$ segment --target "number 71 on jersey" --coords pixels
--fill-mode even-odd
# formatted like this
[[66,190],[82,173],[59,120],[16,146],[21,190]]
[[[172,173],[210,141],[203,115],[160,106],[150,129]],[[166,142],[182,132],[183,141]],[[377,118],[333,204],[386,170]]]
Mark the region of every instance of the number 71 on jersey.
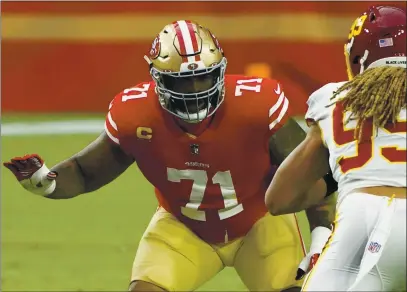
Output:
[[[168,181],[179,183],[183,180],[192,180],[193,182],[192,189],[190,194],[189,201],[184,207],[181,207],[181,213],[185,216],[191,219],[201,221],[206,221],[206,215],[204,210],[198,210],[203,201],[205,192],[208,182],[208,173],[204,170],[198,170],[190,169],[180,170],[172,168],[167,168]],[[229,218],[243,211],[243,205],[238,202],[230,171],[218,171],[212,178],[212,184],[219,184],[225,208],[218,211],[219,216],[221,220]]]

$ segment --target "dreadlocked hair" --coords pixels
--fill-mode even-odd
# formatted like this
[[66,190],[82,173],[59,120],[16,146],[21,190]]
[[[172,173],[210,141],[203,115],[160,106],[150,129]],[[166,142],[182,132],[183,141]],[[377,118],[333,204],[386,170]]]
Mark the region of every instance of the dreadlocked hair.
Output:
[[364,124],[368,119],[372,121],[374,126],[378,127],[383,127],[389,123],[395,123],[402,108],[406,108],[406,69],[401,67],[382,66],[380,67],[371,68],[356,76],[350,81],[341,86],[334,94],[331,100],[335,98],[340,93],[344,91],[349,90],[343,97],[333,103],[339,102],[343,103],[344,111],[348,111],[352,113],[346,121],[347,124],[350,120],[358,120],[354,135],[355,139],[361,142]]

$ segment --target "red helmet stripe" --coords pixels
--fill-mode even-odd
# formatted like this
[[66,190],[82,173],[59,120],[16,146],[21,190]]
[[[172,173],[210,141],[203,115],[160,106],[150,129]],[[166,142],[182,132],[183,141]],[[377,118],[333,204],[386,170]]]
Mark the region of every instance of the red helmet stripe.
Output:
[[182,60],[183,62],[187,62],[188,61],[186,55],[187,55],[186,48],[183,35],[178,21],[173,23],[176,34],[180,48],[180,53],[182,56]]
[[[193,56],[196,52],[198,50],[194,50],[194,47],[192,35],[195,37],[195,35],[190,33],[187,22],[183,20],[179,20],[181,21],[177,21],[177,23],[176,27],[178,28],[177,33],[178,40],[182,39],[183,47],[184,50],[186,55],[189,55],[186,60],[189,62],[193,62],[195,61],[195,57]],[[195,45],[197,49],[196,37],[195,40]],[[181,44],[181,40],[180,43],[181,48]]]
[[[196,37],[193,26],[192,22],[189,20],[186,21],[188,29],[191,39],[193,47],[193,51],[195,52],[199,52],[197,39]],[[195,55],[195,61],[201,61],[199,53],[198,55]]]

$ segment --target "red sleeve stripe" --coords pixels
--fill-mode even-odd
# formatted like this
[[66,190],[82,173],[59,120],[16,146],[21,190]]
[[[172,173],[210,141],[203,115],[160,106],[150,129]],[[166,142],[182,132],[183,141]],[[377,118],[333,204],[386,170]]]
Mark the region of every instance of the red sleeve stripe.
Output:
[[[192,42],[193,50],[194,53],[199,51],[197,39],[195,34],[194,27],[191,21],[189,20],[186,21],[188,29],[190,36]],[[195,61],[200,61],[200,55],[196,55],[195,57]]]
[[[180,45],[181,55],[185,55],[182,58],[184,62],[193,62],[197,61],[195,56],[190,56],[197,52],[198,46],[196,38],[193,32],[192,24],[190,22],[189,27],[187,21],[181,20],[174,23],[174,26],[179,44]],[[196,50],[193,50],[195,46]]]
[[[279,113],[276,119],[273,120],[269,125],[269,130],[271,130],[277,125],[281,122],[287,112],[289,105],[289,101],[285,96],[283,91],[280,95],[278,100],[276,104],[270,109],[269,113],[269,117],[273,117],[271,116],[278,111],[279,111]],[[282,108],[281,106],[282,103]]]
[[188,53],[186,53],[186,49],[184,40],[181,29],[180,30],[179,22],[175,22],[173,23],[180,49],[180,54],[182,57],[182,61],[183,63],[188,61],[186,57],[184,56]]
[[303,254],[305,257],[307,253],[306,251],[305,242],[304,244],[303,238],[300,227],[298,221],[298,219],[295,213],[293,213],[296,225],[300,240],[303,253]]

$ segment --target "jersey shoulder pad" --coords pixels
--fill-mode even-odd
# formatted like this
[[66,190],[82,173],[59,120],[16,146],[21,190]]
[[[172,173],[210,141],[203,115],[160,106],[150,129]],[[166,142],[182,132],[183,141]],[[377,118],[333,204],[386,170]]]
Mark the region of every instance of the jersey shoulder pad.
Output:
[[146,102],[146,100],[151,98],[154,91],[154,86],[155,88],[154,82],[143,82],[131,87],[125,89],[116,95],[109,105],[109,111],[113,106],[117,107],[121,107],[126,108],[130,106],[129,104],[133,105],[135,102],[139,103]]
[[138,119],[141,119],[146,113],[146,107],[155,96],[154,89],[154,82],[146,82],[140,83],[135,86],[125,89],[116,95],[109,105],[109,109],[105,121],[105,130],[110,139],[117,144],[120,144],[120,137],[126,135],[126,133],[134,133],[133,128]]
[[328,105],[332,102],[331,98],[333,97],[335,91],[341,87],[341,86],[347,82],[345,80],[344,82],[328,83],[312,93],[309,97],[307,102],[308,108],[306,113],[305,118],[308,124],[313,121],[317,122],[321,120],[326,118],[329,113],[329,109]]
[[281,84],[277,81],[273,79],[261,77],[254,76],[234,75],[225,75],[225,81],[226,91],[228,96],[242,96],[246,101],[246,98],[253,99],[253,102],[260,103],[269,102],[279,96],[279,92],[278,88],[282,89]]
[[266,78],[254,76],[234,75],[229,75],[226,82],[227,86],[226,91],[228,95],[228,98],[233,98],[236,104],[240,105],[239,111],[247,113],[252,119],[258,120],[261,126],[268,127],[271,134],[278,130],[288,119],[291,114],[290,112],[289,101],[284,92],[282,84],[276,80],[270,78]]

